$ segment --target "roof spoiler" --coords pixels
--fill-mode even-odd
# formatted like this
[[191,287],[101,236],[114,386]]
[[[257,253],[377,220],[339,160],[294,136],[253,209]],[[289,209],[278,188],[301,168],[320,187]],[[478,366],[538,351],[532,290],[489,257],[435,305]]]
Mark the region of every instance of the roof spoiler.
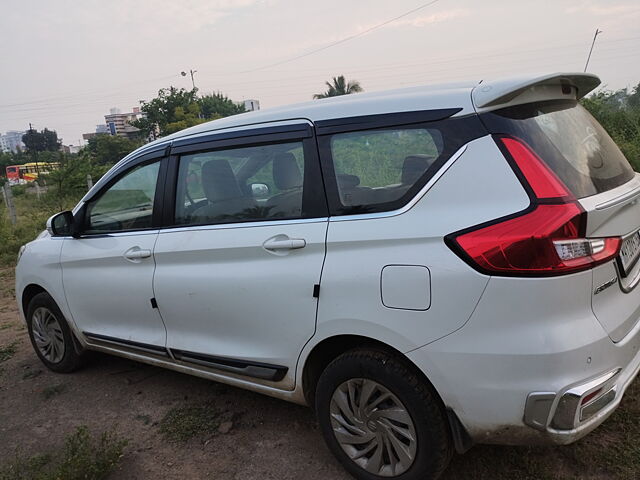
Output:
[[482,82],[473,89],[472,97],[475,107],[481,109],[492,109],[510,104],[519,104],[548,99],[565,98],[569,95],[573,99],[579,100],[597,87],[601,82],[599,77],[593,74],[583,73],[555,73],[536,77],[523,78],[493,82]]

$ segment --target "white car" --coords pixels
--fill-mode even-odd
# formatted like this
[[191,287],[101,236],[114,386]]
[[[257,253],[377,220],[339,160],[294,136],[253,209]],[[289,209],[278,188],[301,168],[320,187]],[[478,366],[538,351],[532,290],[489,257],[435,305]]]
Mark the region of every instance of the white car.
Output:
[[51,217],[46,231],[22,249],[16,276],[16,295],[36,352],[47,368],[65,373],[79,368],[84,350],[96,350],[219,381],[315,408],[327,446],[356,478],[437,478],[455,451],[464,452],[476,443],[512,444],[571,443],[594,429],[612,413],[640,368],[640,179],[603,128],[576,102],[601,83],[595,75],[570,73],[492,82],[435,86],[347,96],[230,117],[193,127],[140,148],[113,167],[72,211]]

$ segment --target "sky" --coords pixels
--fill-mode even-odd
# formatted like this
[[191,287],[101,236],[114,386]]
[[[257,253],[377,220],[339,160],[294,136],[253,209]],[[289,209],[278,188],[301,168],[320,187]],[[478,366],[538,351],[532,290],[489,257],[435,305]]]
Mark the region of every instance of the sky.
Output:
[[[78,145],[83,133],[93,132],[112,106],[126,111],[155,96],[160,88],[172,86],[191,88],[191,79],[179,72],[195,69],[195,83],[201,93],[222,92],[234,100],[258,99],[263,108],[309,100],[325,89],[324,82],[339,74],[358,81],[367,92],[415,85],[498,78],[531,73],[583,70],[596,27],[603,31],[598,37],[588,70],[600,76],[606,89],[628,88],[640,83],[640,2],[636,0],[435,0],[321,0],[54,0],[3,0],[0,9],[0,42],[3,60],[0,69],[0,132],[28,129],[30,121],[36,129],[55,129],[66,144]],[[388,21],[412,11],[393,22]]]

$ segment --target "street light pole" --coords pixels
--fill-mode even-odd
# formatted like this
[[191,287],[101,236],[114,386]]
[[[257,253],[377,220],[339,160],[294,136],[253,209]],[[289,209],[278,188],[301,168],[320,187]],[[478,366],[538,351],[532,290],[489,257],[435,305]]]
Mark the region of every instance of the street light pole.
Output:
[[[190,69],[189,72],[191,77],[193,89],[195,90],[196,88],[194,78],[194,74],[197,73],[197,70],[194,70]],[[184,71],[182,71],[181,74],[184,77],[188,74]]]
[[597,28],[595,32],[590,50],[588,56],[584,69],[584,72],[586,72],[594,47],[597,37],[599,34],[604,33]]

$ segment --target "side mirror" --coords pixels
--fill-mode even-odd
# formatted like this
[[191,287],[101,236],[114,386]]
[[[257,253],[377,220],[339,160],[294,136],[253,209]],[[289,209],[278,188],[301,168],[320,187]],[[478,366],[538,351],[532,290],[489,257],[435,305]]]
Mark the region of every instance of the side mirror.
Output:
[[48,219],[46,225],[47,231],[53,236],[67,236],[71,235],[77,238],[77,230],[75,227],[74,217],[71,211],[65,211],[52,216]]
[[251,185],[251,189],[252,195],[255,199],[256,198],[264,197],[269,195],[269,186],[263,183],[254,183],[252,184]]

